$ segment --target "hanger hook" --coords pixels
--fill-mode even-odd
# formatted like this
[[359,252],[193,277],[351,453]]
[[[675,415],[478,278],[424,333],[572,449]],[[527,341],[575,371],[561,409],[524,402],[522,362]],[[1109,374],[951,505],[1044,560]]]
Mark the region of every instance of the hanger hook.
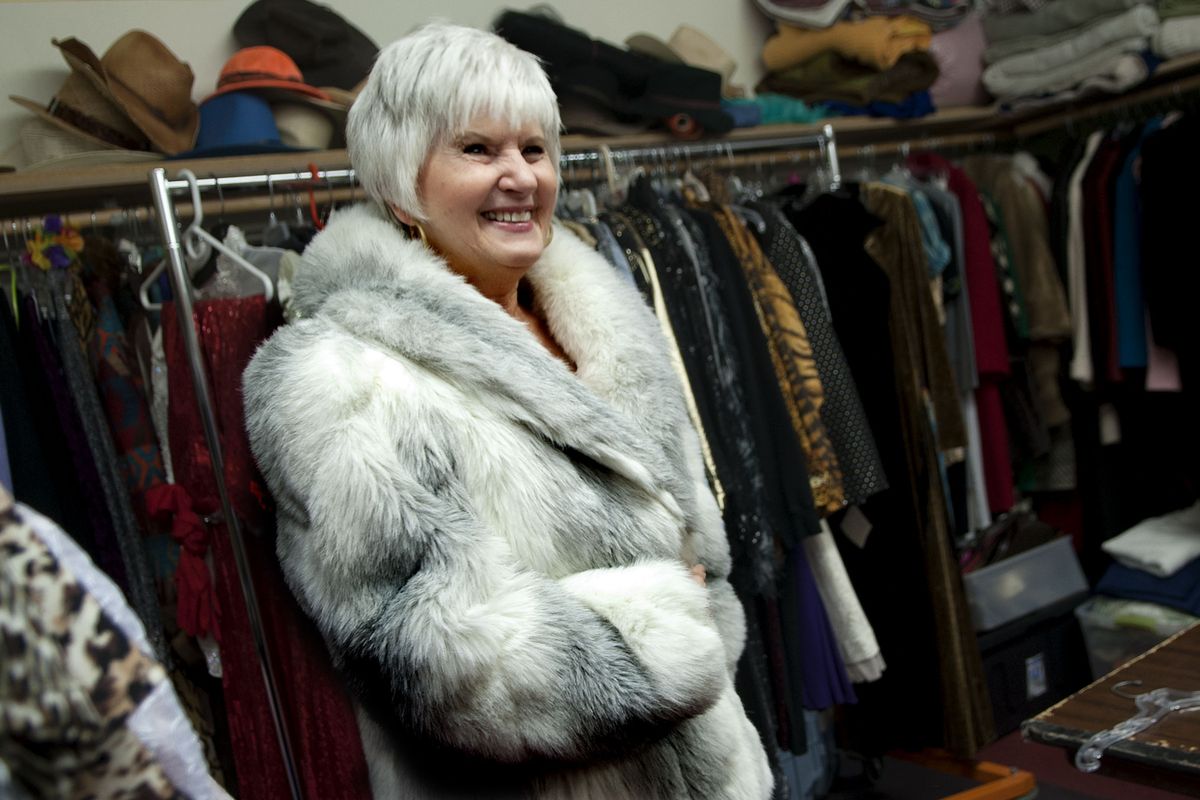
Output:
[[1124,680],[1116,683],[1110,687],[1110,691],[1122,697],[1129,699],[1135,699],[1139,695],[1132,694],[1122,691],[1126,686],[1141,686],[1143,682],[1140,680]]
[[224,220],[225,212],[225,200],[220,182],[215,173],[209,173],[218,194],[219,202],[219,210],[218,219],[222,221]]
[[269,217],[273,220],[275,217],[275,198],[273,184],[274,175],[270,173],[266,175],[269,198]]

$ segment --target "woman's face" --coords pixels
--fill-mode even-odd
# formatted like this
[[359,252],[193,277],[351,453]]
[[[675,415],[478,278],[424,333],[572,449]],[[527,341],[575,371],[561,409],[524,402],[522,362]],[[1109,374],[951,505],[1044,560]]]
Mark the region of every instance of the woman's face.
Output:
[[540,125],[530,124],[515,128],[502,121],[477,116],[459,138],[435,148],[424,165],[417,187],[428,219],[421,224],[431,245],[446,258],[453,268],[479,287],[518,279],[540,257],[548,237],[557,194],[557,177]]

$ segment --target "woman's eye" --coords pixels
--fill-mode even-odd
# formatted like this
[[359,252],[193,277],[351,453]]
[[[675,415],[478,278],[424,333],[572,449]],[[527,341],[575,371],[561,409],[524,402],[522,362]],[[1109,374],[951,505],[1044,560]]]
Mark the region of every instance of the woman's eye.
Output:
[[537,145],[531,145],[524,148],[523,152],[526,157],[537,157],[543,155],[545,151],[544,147]]
[[479,154],[485,154],[487,149],[485,145],[480,143],[471,143],[463,146],[463,153],[472,155]]

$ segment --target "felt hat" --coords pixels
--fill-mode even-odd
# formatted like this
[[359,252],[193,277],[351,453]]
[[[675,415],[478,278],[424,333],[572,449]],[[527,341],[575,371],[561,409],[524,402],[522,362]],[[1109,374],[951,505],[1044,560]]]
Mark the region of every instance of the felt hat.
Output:
[[737,65],[735,59],[709,36],[695,27],[685,24],[679,26],[666,42],[650,34],[644,33],[635,34],[626,39],[625,44],[631,50],[649,55],[663,62],[678,64],[685,64],[718,73],[722,79],[722,93],[726,95],[739,93],[731,90],[730,81]]
[[333,145],[335,134],[335,125],[330,116],[306,104],[286,101],[273,103],[270,107],[278,130],[280,141],[285,145],[296,148],[322,150],[328,149]]
[[283,142],[268,100],[258,93],[249,91],[234,92],[230,91],[210,97],[201,104],[199,132],[194,150],[178,154],[177,158],[200,158],[259,154],[296,151],[304,148],[289,146]]
[[369,37],[328,7],[304,0],[256,0],[245,9],[233,25],[233,36],[241,47],[266,45],[278,48],[289,56],[312,84],[350,90],[362,81],[369,73],[379,48]]
[[221,69],[216,90],[204,102],[225,93],[255,90],[262,94],[275,97],[302,96],[332,103],[328,94],[306,82],[298,66],[285,52],[274,47],[264,45],[244,48],[234,53]]
[[25,97],[10,95],[10,100],[31,111],[47,123],[68,134],[87,142],[90,150],[121,149],[144,151],[152,148],[148,138],[118,106],[107,97],[87,78],[73,70],[48,103],[44,104]]
[[191,98],[193,75],[188,65],[178,60],[160,40],[141,30],[132,30],[118,38],[99,59],[85,43],[72,37],[62,41],[54,40],[73,72],[87,78],[102,94],[119,108],[149,140],[154,149],[170,155],[188,149],[194,141],[198,124],[198,110]]

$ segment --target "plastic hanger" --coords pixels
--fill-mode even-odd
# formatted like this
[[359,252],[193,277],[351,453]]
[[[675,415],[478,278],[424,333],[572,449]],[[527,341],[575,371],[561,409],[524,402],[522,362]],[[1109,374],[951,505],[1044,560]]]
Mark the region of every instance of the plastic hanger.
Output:
[[[274,296],[274,289],[271,278],[202,227],[203,217],[203,210],[199,187],[194,173],[186,169],[180,171],[179,176],[188,181],[194,212],[193,219],[181,237],[185,252],[194,260],[204,260],[209,253],[206,247],[212,247],[228,257],[230,261],[250,273],[263,283],[265,299],[269,302]],[[161,310],[161,304],[150,301],[148,291],[166,266],[165,256],[141,284],[139,291],[139,298],[144,308],[153,311]]]
[[1132,695],[1119,691],[1125,686],[1142,684],[1141,680],[1130,680],[1116,683],[1109,689],[1114,693],[1134,700],[1138,713],[1110,729],[1095,734],[1079,748],[1075,757],[1075,767],[1084,772],[1094,772],[1098,770],[1103,752],[1112,745],[1148,729],[1169,714],[1200,709],[1200,692],[1189,692],[1163,687],[1142,694]]

